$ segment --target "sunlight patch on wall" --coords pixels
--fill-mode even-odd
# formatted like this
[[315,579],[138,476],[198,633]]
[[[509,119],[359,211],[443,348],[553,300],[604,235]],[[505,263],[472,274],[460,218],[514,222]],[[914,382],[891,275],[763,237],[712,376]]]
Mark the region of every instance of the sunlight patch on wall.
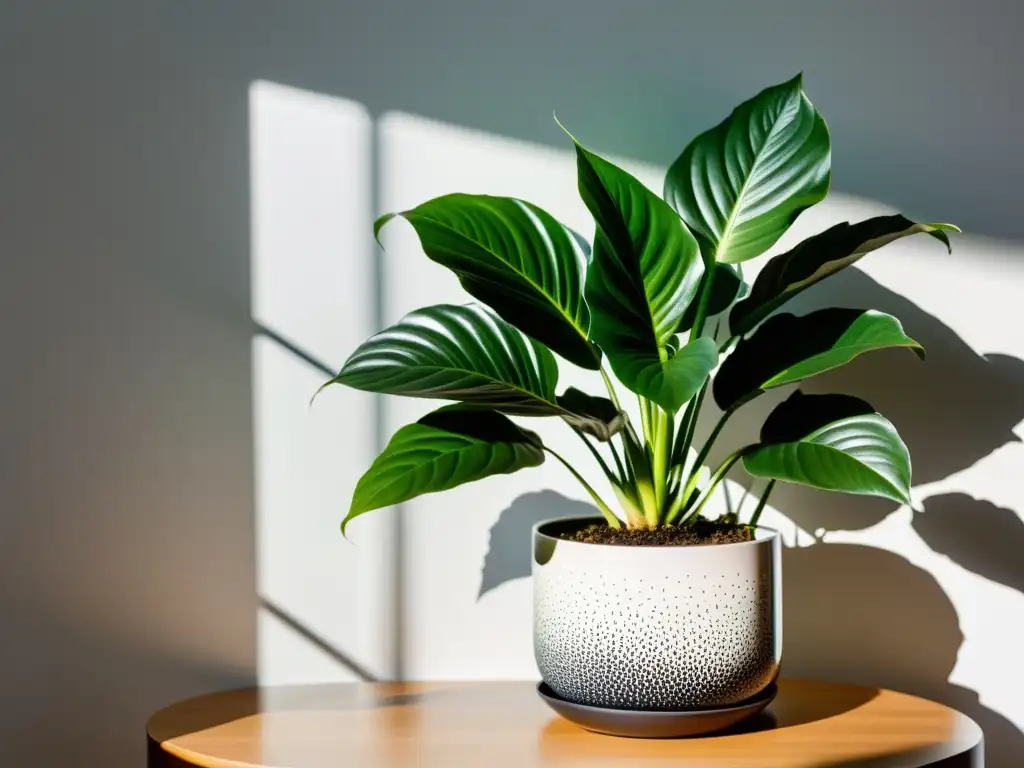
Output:
[[[253,318],[267,333],[256,337],[253,343],[257,528],[257,584],[258,592],[374,675],[389,676],[394,660],[392,606],[393,563],[389,555],[390,532],[385,514],[353,533],[354,544],[341,536],[339,526],[351,488],[372,459],[377,439],[372,395],[338,387],[327,388],[311,406],[310,399],[352,348],[372,332],[375,314],[371,214],[371,121],[361,104],[258,81],[250,90],[251,133]],[[259,654],[261,680],[295,679],[310,674],[305,657],[288,649],[306,642],[299,636],[283,641],[292,629],[261,616]]]

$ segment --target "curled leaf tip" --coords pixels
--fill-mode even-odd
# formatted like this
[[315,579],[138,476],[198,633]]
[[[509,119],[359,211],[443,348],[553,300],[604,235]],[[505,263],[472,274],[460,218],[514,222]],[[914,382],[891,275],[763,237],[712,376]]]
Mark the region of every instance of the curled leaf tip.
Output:
[[403,215],[400,213],[387,213],[378,218],[374,223],[374,237],[379,246],[383,248],[383,244],[380,239],[380,233],[382,229],[389,221],[398,216]]
[[324,389],[333,384],[338,383],[337,378],[333,378],[321,385],[314,393],[311,397],[309,401],[308,407],[312,407],[316,399]]
[[553,110],[553,118],[558,126],[575,144],[579,145],[578,141],[573,135],[561,122],[557,116],[557,115]]

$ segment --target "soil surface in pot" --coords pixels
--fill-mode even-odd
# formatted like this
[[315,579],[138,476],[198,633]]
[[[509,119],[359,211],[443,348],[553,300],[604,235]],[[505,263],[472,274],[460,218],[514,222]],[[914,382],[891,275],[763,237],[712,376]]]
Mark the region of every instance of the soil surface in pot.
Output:
[[572,532],[566,532],[560,535],[565,540],[589,543],[631,546],[688,546],[736,543],[755,540],[752,528],[727,521],[714,521],[701,518],[691,525],[684,527],[670,525],[648,530],[614,529],[604,523],[589,525],[585,528]]

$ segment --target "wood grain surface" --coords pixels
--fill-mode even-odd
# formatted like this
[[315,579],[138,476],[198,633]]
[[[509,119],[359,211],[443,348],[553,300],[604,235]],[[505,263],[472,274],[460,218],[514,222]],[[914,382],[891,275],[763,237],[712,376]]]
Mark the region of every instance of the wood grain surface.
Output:
[[780,680],[777,700],[761,715],[727,734],[680,740],[625,739],[589,733],[556,716],[538,697],[533,683],[358,684],[249,689],[209,695],[170,706],[153,716],[148,724],[149,768],[200,766],[209,768],[396,768],[484,766],[488,768],[584,767],[677,768],[833,768],[837,766],[979,768],[982,764],[982,733],[971,719],[938,703],[896,692],[823,682]]

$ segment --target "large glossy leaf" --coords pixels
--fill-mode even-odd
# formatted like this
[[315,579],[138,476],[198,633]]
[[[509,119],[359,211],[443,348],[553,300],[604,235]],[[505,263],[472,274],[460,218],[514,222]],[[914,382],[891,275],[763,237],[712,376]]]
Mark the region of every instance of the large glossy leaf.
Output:
[[924,350],[918,343],[906,335],[898,319],[881,311],[829,308],[798,317],[790,314],[781,314],[771,317],[749,338],[740,342],[733,353],[726,358],[715,377],[713,391],[716,402],[723,410],[736,407],[768,389],[799,381],[846,364],[860,354],[889,347],[909,347],[923,359]]
[[664,196],[697,235],[706,259],[737,264],[760,255],[776,242],[803,210],[825,198],[830,184],[830,139],[826,124],[802,91],[800,75],[787,82],[769,88],[737,107],[725,121],[694,139],[670,168],[666,176]]
[[572,426],[602,441],[606,442],[625,427],[627,415],[619,410],[609,398],[593,396],[571,386],[557,398],[557,403],[567,411],[561,417]]
[[404,502],[423,494],[441,491],[498,474],[505,474],[544,463],[544,456],[540,439],[536,434],[520,428],[506,417],[496,412],[457,406],[447,406],[431,413],[416,422],[398,430],[384,450],[358,482],[349,511],[342,524],[342,532],[352,519],[368,511]]
[[378,393],[456,400],[519,415],[553,415],[562,412],[554,397],[558,374],[556,360],[547,348],[525,336],[490,311],[480,306],[437,305],[412,312],[395,325],[366,340],[348,359],[338,375],[330,382]]
[[710,337],[701,337],[685,345],[672,357],[663,363],[653,363],[642,366],[638,364],[636,371],[637,390],[669,412],[675,413],[698,392],[719,361],[717,346]]
[[[747,286],[737,272],[735,268],[725,264],[716,264],[713,271],[714,277],[711,290],[706,317],[710,318],[727,310]],[[687,307],[681,319],[677,332],[682,333],[688,331],[692,328],[695,321],[699,302],[693,300]],[[697,296],[703,291],[704,284],[712,272],[708,272],[703,275]]]
[[737,304],[730,314],[730,331],[735,334],[746,333],[788,300],[812,285],[857,261],[866,254],[900,238],[919,233],[927,233],[939,240],[950,249],[947,231],[960,231],[955,225],[941,223],[917,224],[899,214],[872,218],[855,224],[841,223],[803,241],[792,249],[769,260],[758,275],[748,296]]
[[827,490],[882,497],[901,503],[910,503],[911,463],[908,451],[892,424],[859,399],[842,395],[805,395],[797,391],[770,414],[762,429],[761,443],[749,450],[743,457],[744,466],[751,475],[791,482]]
[[577,365],[596,370],[600,364],[600,351],[588,340],[589,312],[582,296],[586,257],[574,234],[537,206],[513,198],[463,194],[451,194],[430,200],[406,212],[384,216],[375,223],[376,234],[389,219],[399,215],[414,226],[427,257],[453,270],[468,293],[493,308],[503,319]]
[[630,389],[671,410],[674,398],[659,399],[666,390],[660,387],[653,369],[667,363],[669,346],[685,309],[694,298],[703,270],[696,241],[672,209],[631,175],[576,143],[579,193],[596,221],[597,231],[584,292],[592,313],[590,337],[603,349],[620,381]]

